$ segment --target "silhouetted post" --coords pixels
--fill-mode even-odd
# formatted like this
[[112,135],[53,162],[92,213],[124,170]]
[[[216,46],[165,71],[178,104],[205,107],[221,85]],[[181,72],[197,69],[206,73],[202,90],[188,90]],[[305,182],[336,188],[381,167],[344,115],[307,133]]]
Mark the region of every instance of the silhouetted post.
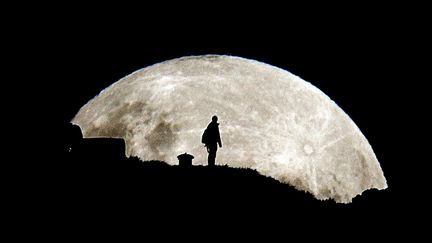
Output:
[[179,166],[184,166],[189,167],[187,166],[192,166],[192,160],[194,157],[195,156],[185,153],[183,154],[177,156],[177,157],[179,161]]

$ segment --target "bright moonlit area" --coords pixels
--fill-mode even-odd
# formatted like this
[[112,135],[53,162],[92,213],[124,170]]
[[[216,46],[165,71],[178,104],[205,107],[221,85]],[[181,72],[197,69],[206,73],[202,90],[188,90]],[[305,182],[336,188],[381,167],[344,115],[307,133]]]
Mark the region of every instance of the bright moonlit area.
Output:
[[332,199],[338,202],[347,203],[365,190],[373,188],[382,189],[387,187],[386,180],[372,148],[355,123],[326,95],[308,82],[284,70],[260,62],[237,57],[215,55],[186,57],[162,62],[137,71],[125,77],[104,90],[100,94],[83,106],[72,121],[80,126],[85,137],[120,137],[126,140],[126,155],[136,156],[144,160],[161,160],[173,165],[177,163],[177,155],[187,152],[195,156],[194,164],[207,164],[207,153],[200,140],[202,133],[214,114],[219,116],[221,137],[224,145],[217,153],[216,163],[237,167],[245,167],[255,169],[262,174],[311,193],[318,199]]

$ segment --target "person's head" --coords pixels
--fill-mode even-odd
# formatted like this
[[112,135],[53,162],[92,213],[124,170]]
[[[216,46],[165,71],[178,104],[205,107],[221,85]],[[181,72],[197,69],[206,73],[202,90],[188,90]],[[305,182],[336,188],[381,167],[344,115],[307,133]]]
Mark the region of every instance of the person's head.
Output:
[[212,121],[215,122],[219,121],[218,120],[218,117],[216,115],[212,117]]

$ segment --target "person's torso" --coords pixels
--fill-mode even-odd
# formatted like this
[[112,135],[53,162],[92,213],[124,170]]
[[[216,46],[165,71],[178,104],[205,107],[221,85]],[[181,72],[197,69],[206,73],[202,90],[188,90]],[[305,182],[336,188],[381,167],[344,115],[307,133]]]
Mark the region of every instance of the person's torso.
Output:
[[219,132],[218,123],[211,122],[208,126],[208,128],[207,126],[209,138],[208,140],[213,143],[218,142],[219,138]]

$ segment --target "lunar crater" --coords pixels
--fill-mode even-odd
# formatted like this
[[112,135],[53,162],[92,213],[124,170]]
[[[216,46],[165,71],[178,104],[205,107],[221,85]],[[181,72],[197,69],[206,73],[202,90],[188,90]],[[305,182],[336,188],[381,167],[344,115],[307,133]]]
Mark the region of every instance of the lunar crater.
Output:
[[305,153],[308,155],[312,154],[314,151],[313,147],[311,145],[307,144],[303,147]]

